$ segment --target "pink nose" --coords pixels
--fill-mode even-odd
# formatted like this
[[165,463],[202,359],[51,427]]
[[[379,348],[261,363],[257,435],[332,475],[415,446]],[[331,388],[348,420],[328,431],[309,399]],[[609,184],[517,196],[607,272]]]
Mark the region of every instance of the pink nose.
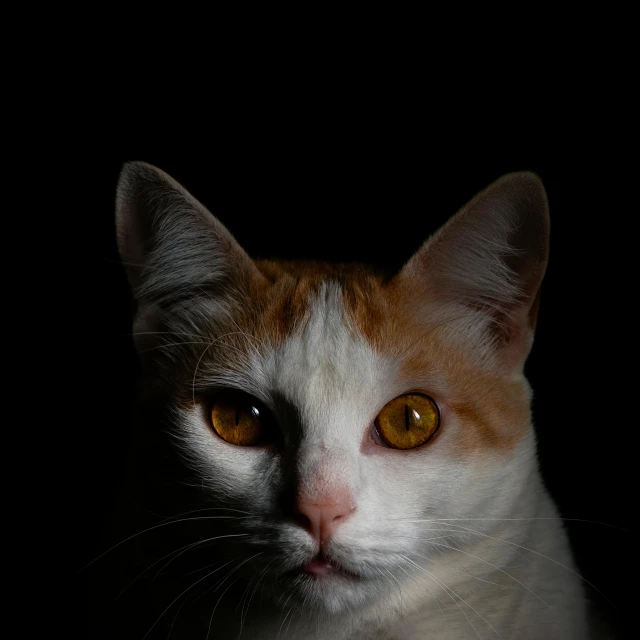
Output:
[[322,542],[329,538],[334,532],[336,526],[345,520],[355,509],[349,501],[339,501],[321,504],[312,503],[299,500],[296,505],[294,512],[295,519],[298,524],[312,535],[318,542]]

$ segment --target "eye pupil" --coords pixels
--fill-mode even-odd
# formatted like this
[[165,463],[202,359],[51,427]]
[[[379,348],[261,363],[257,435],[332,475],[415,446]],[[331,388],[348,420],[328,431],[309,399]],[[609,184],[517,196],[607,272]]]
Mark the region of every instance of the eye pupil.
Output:
[[271,433],[256,400],[247,394],[237,391],[229,390],[218,393],[210,407],[210,424],[217,435],[230,444],[242,446],[255,446],[266,442]]
[[435,434],[439,427],[440,421],[440,415],[438,406],[434,400],[426,395],[418,393],[410,393],[398,397],[388,403],[380,412],[375,421],[376,432],[386,446],[397,449],[411,449],[421,446],[429,441]]

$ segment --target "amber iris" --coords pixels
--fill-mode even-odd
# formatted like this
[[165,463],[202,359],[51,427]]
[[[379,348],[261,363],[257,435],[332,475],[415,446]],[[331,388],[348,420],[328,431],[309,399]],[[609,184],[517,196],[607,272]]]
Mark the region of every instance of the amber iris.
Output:
[[382,441],[389,447],[397,449],[410,449],[418,447],[426,443],[435,435],[440,423],[440,415],[438,406],[434,400],[426,395],[415,393],[410,393],[398,397],[387,404],[381,411],[375,421],[375,427]]
[[224,440],[232,444],[242,446],[253,446],[261,444],[265,441],[267,434],[266,421],[259,403],[252,397],[242,393],[229,391],[216,395],[211,405],[211,424],[216,433]]

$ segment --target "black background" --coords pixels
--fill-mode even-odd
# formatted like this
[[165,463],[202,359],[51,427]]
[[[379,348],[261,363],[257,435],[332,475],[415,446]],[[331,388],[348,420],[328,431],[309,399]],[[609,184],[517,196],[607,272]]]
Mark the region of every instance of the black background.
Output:
[[[140,159],[160,167],[180,182],[226,225],[249,254],[255,257],[311,258],[370,262],[401,266],[430,234],[480,189],[507,172],[526,169],[538,172],[547,188],[551,213],[551,257],[543,290],[536,340],[526,368],[535,396],[533,408],[543,476],[564,517],[602,523],[566,521],[581,573],[613,602],[595,595],[606,615],[620,627],[632,600],[625,579],[629,569],[631,493],[631,432],[629,404],[622,391],[620,358],[630,358],[631,343],[620,321],[627,291],[622,277],[617,242],[627,215],[612,198],[618,181],[618,164],[607,125],[559,111],[534,127],[524,119],[499,127],[478,122],[479,136],[460,135],[458,119],[446,123],[396,112],[390,120],[355,111],[343,116],[335,106],[330,117],[321,111],[307,118],[294,115],[296,105],[288,105],[276,118],[254,117],[251,110],[218,118],[202,129],[188,127],[188,112],[179,116],[186,126],[168,133],[162,120],[149,127],[145,113],[131,113],[127,135],[105,135],[94,122],[73,170],[78,214],[74,224],[74,264],[71,283],[79,305],[72,323],[79,352],[76,381],[80,409],[70,442],[70,465],[75,478],[77,524],[74,537],[80,567],[100,551],[100,531],[124,465],[137,362],[130,338],[129,295],[124,269],[118,262],[113,216],[115,188],[122,162]],[[77,610],[84,611],[85,572],[76,579]]]

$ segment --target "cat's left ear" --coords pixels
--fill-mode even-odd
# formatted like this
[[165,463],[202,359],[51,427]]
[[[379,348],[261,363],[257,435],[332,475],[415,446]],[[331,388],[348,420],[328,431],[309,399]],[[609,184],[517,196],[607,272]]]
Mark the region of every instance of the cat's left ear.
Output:
[[218,292],[241,286],[252,278],[262,278],[255,265],[225,227],[195,198],[175,180],[158,168],[142,162],[131,162],[124,165],[118,183],[116,201],[116,221],[118,245],[139,311],[201,294],[214,295]]
[[506,174],[477,195],[424,244],[402,270],[400,279],[425,295],[472,310],[477,324],[484,326],[485,344],[489,345],[509,367],[521,367],[531,347],[537,316],[540,288],[548,260],[549,236],[549,217],[546,193],[540,178],[531,172]]

